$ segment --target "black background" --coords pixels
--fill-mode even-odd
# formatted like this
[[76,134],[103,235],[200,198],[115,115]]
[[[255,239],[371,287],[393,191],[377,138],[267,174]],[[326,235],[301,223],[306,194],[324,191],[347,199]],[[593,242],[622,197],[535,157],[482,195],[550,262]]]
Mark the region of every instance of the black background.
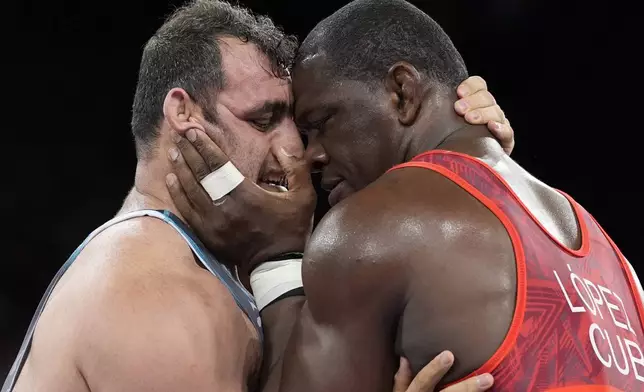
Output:
[[[69,1],[17,2],[3,4],[2,95],[2,173],[0,191],[3,224],[0,281],[0,379],[4,378],[39,299],[56,270],[89,232],[112,216],[133,183],[135,156],[129,128],[130,110],[142,47],[173,7],[183,3],[156,1],[103,2]],[[642,275],[644,259],[637,250],[643,233],[640,184],[643,165],[639,158],[642,108],[638,53],[641,47],[635,25],[627,17],[632,11],[615,2],[605,3],[527,0],[436,0],[412,2],[436,19],[446,29],[465,58],[471,74],[482,75],[515,127],[517,144],[513,157],[537,177],[571,194],[595,216]],[[303,38],[315,24],[347,1],[274,0],[241,2],[258,12],[268,14],[288,31]],[[320,211],[325,209],[323,196]]]

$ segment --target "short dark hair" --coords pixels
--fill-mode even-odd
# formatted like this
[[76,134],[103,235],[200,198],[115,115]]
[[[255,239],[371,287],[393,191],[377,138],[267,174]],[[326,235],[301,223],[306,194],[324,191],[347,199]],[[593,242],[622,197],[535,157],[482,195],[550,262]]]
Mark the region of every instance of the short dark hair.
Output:
[[158,136],[158,127],[163,115],[162,110],[164,99],[168,91],[176,87],[183,88],[197,103],[203,107],[208,121],[215,121],[215,115],[208,109],[212,106],[210,95],[222,89],[225,83],[218,37],[227,36],[237,37],[243,41],[254,43],[270,60],[273,68],[271,71],[277,76],[284,76],[284,69],[291,66],[297,45],[297,39],[293,36],[288,36],[267,17],[255,15],[247,9],[217,0],[194,0],[175,11],[156,32],[144,47],[133,104],[131,125],[137,148],[137,157],[146,157],[154,148],[154,143]]
[[429,16],[408,2],[401,0],[356,0],[345,6],[318,24],[304,40],[298,52],[296,64],[311,55],[323,52],[328,62],[328,68],[324,70],[332,77],[337,77],[368,82],[382,80],[390,67],[399,61],[409,62],[430,79],[434,81],[454,88],[469,76],[463,59],[444,30]]

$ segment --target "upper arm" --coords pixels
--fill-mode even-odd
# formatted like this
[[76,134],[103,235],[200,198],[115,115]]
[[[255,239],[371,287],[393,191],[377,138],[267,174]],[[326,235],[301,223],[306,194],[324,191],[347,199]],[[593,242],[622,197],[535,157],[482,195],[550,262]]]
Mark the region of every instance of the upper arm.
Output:
[[107,260],[122,268],[109,268],[101,279],[89,290],[77,340],[78,366],[90,389],[110,392],[123,391],[188,391],[239,390],[243,385],[224,385],[229,380],[225,376],[242,371],[228,368],[238,364],[220,353],[230,351],[228,330],[212,331],[215,327],[227,328],[225,323],[213,323],[212,315],[227,310],[218,308],[222,302],[205,295],[202,282],[192,275],[172,270],[172,263],[194,262],[189,250],[178,247],[169,239],[172,249],[157,239],[158,246],[142,246],[121,241],[117,260]]
[[[293,334],[284,367],[282,391],[310,390],[315,391],[337,390],[372,391],[391,390],[399,352],[395,346],[397,334],[402,330],[407,305],[416,289],[425,298],[442,298],[441,287],[454,286],[454,280],[445,281],[442,277],[447,270],[464,284],[488,273],[484,263],[478,263],[472,267],[476,273],[462,275],[461,270],[464,260],[478,259],[505,260],[511,244],[502,224],[491,213],[458,187],[438,174],[424,171],[429,178],[425,187],[409,187],[381,180],[336,206],[323,220],[313,234],[305,252],[302,270],[307,302]],[[418,342],[421,348],[427,349],[422,332]],[[412,168],[395,175],[412,175]],[[387,174],[388,179],[394,182],[399,178]],[[414,279],[418,272],[427,279]],[[418,177],[413,177],[402,182],[418,181]]]
[[109,332],[93,345],[91,352],[94,358],[81,362],[81,370],[91,390],[112,391],[173,391],[186,390],[203,392],[217,390],[223,386],[216,384],[216,364],[211,351],[203,345],[206,341],[199,325],[186,325],[195,321],[194,315],[191,319],[181,319],[182,313],[169,310],[167,314],[156,314],[154,318],[148,312],[147,317],[130,317],[116,321]]
[[405,301],[404,294],[405,283],[398,254],[390,245],[395,239],[381,215],[371,214],[369,206],[362,203],[353,203],[331,211],[316,228],[304,254],[302,273],[307,298],[293,331],[286,351],[280,391],[390,391],[398,360],[395,354],[394,346],[397,323]]

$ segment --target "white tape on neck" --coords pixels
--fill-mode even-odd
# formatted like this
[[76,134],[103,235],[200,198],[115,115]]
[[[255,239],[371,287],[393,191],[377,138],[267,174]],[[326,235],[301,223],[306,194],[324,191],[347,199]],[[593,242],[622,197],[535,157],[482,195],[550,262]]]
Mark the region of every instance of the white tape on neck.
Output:
[[285,260],[268,262],[262,264],[253,270],[250,277],[250,283],[256,303],[260,311],[266,306],[285,293],[303,286],[301,274],[302,259]]
[[243,182],[244,177],[230,160],[227,163],[205,177],[201,182],[201,184],[213,201],[218,200],[227,195]]

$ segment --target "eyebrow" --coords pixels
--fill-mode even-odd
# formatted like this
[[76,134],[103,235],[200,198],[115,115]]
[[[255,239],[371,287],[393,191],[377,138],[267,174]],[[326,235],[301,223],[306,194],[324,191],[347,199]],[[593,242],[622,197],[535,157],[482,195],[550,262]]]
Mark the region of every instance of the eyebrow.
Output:
[[260,106],[251,109],[247,111],[246,115],[249,116],[267,114],[272,114],[276,118],[280,118],[288,114],[292,113],[292,107],[291,103],[283,101],[266,101]]

